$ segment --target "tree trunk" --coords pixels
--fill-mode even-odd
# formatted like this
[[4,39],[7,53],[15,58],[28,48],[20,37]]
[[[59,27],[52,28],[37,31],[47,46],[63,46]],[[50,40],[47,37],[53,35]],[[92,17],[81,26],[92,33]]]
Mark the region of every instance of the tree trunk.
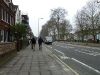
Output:
[[96,37],[97,36],[93,35],[93,40],[94,44],[96,41]]
[[82,42],[84,42],[84,35],[82,35]]

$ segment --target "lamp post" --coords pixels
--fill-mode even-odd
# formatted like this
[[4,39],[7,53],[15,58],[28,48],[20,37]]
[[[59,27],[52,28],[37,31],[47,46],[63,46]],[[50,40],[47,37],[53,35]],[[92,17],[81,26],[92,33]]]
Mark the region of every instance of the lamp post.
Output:
[[39,20],[44,18],[38,18],[38,38],[39,36]]

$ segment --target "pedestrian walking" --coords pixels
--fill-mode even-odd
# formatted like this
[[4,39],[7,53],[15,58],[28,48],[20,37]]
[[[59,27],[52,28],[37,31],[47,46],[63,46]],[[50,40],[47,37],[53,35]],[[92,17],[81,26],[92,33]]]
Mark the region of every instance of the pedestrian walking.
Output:
[[31,40],[31,48],[35,50],[35,48],[36,40],[34,36]]
[[42,48],[42,46],[43,40],[40,36],[38,39],[39,49],[40,51]]

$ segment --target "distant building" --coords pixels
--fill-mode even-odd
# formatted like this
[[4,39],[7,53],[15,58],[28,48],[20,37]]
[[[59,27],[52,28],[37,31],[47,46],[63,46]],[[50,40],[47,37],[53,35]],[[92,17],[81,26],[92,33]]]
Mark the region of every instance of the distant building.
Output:
[[[100,29],[96,28],[98,29],[94,29],[95,31],[95,40],[93,34],[90,33],[91,31],[92,33],[93,29],[86,31],[84,29],[85,34],[81,34],[83,33],[80,31],[75,32],[74,35],[74,40],[81,41],[96,42],[98,39],[100,42]],[[89,32],[88,34],[85,32]]]
[[28,15],[21,15],[22,19],[22,23],[26,25],[27,26],[29,26],[29,19]]
[[96,39],[100,40],[100,34],[99,32],[96,36]]
[[22,21],[21,16],[21,9],[20,11],[18,5],[15,5],[16,12],[15,19],[15,23],[21,23],[21,19]]
[[27,30],[28,32],[26,37],[29,39],[31,39],[33,35],[31,28],[29,24],[29,19],[28,15],[21,15],[22,19],[22,22],[21,23],[25,25],[27,28]]
[[0,42],[7,42],[12,41],[12,35],[10,30],[10,26],[15,24],[15,7],[12,2],[12,0],[0,0]]

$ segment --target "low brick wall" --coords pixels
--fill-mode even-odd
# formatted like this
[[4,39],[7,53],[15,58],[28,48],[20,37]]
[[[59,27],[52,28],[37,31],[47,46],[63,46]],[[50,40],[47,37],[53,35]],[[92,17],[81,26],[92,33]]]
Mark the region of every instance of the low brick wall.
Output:
[[5,54],[14,50],[16,50],[16,43],[14,42],[9,42],[7,43],[0,43],[0,55],[1,55]]

